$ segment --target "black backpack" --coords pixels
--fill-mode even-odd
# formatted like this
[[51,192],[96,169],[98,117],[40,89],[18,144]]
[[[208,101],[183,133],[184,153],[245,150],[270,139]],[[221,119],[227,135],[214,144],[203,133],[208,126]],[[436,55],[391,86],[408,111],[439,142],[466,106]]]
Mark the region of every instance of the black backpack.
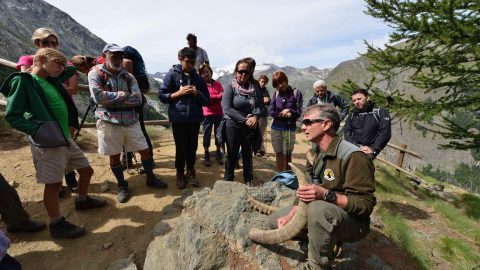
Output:
[[125,54],[125,58],[131,60],[132,62],[132,73],[136,79],[139,87],[142,92],[148,91],[150,88],[149,80],[147,75],[144,61],[140,53],[134,48],[130,46],[126,46],[122,48]]

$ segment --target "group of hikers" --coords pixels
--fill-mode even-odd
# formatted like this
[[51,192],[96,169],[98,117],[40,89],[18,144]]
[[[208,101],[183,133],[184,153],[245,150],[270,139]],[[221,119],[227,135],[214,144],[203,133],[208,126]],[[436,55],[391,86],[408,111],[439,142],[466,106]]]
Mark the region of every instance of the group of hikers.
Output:
[[[353,110],[349,113],[350,102],[327,89],[326,83],[322,79],[313,84],[314,94],[304,109],[302,92],[289,85],[288,76],[282,71],[274,72],[271,79],[275,91],[271,97],[266,87],[270,79],[265,74],[254,79],[255,59],[248,57],[238,60],[235,66],[233,81],[225,86],[212,78],[213,72],[206,51],[198,46],[195,34],[187,34],[188,45],[177,52],[178,63],[171,68],[163,80],[158,93],[159,100],[168,105],[168,115],[175,143],[176,187],[183,190],[188,184],[200,187],[195,166],[200,126],[203,122],[204,166],[211,166],[210,146],[212,129],[216,148],[214,155],[219,165],[224,163],[224,147],[226,145],[225,180],[233,182],[240,155],[243,168],[243,179],[246,185],[253,186],[253,155],[261,157],[266,154],[265,136],[268,115],[274,118],[271,127],[271,142],[278,172],[287,170],[294,148],[298,122],[301,118],[301,128],[313,148],[306,154],[307,172],[311,179],[311,184],[298,187],[297,197],[308,204],[308,230],[309,246],[308,261],[300,269],[327,269],[334,258],[334,245],[341,242],[358,241],[369,232],[369,217],[376,202],[374,195],[375,187],[373,160],[385,146],[391,137],[390,115],[384,108],[376,107],[366,89],[357,89],[352,92]],[[96,130],[99,154],[109,156],[110,168],[118,183],[117,201],[125,204],[131,195],[125,177],[121,157],[122,152],[140,154],[147,185],[159,189],[167,188],[167,183],[154,173],[153,148],[143,123],[144,93],[150,89],[148,80],[132,70],[137,61],[128,52],[139,53],[131,47],[121,47],[112,43],[105,45],[99,57],[75,55],[70,61],[59,51],[60,39],[52,29],[40,28],[33,33],[32,41],[38,49],[35,55],[21,56],[18,65],[19,72],[11,74],[0,88],[0,92],[8,99],[5,117],[12,127],[28,135],[38,183],[44,184],[43,202],[50,220],[49,227],[51,236],[57,238],[75,238],[86,234],[85,228],[67,221],[60,213],[59,197],[64,177],[72,192],[79,193],[75,198],[75,210],[82,211],[106,206],[106,200],[88,195],[88,186],[94,172],[87,159],[74,140],[74,134],[80,127],[74,98],[78,90],[78,72],[87,74],[90,95],[95,105]],[[0,212],[9,232],[35,232],[44,229],[46,224],[29,218],[14,188],[0,174]],[[20,269],[18,262],[7,254],[8,240],[0,230],[0,269]],[[277,212],[277,228],[287,224],[296,211],[294,207]],[[129,163],[126,153],[124,162]]]

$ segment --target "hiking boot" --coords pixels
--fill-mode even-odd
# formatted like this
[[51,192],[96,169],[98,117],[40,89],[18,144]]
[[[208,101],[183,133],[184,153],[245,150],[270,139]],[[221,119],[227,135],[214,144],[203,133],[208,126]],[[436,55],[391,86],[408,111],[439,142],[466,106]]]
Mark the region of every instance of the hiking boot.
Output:
[[187,173],[185,177],[186,178],[186,182],[189,182],[192,186],[197,187],[200,185],[200,184],[196,178],[196,173],[195,169],[191,169],[193,170],[187,170]]
[[186,183],[185,178],[184,171],[182,168],[181,170],[177,170],[176,179],[176,185],[178,189],[184,189],[186,187]]
[[206,150],[204,160],[204,164],[206,167],[210,167],[211,163],[210,157],[210,153],[207,151]]
[[155,188],[159,188],[164,189],[168,187],[168,185],[163,181],[155,176],[151,177],[147,177],[146,185],[147,183],[147,185]]
[[217,149],[216,154],[216,160],[218,164],[223,165],[224,161],[223,160],[223,154],[221,150],[219,149]]
[[106,201],[107,200],[94,198],[87,195],[85,200],[80,201],[77,196],[75,203],[75,208],[77,211],[81,211],[96,208],[100,208],[105,206],[106,205]]
[[76,225],[66,221],[65,217],[62,217],[61,220],[54,224],[50,223],[49,226],[51,236],[55,238],[76,238],[84,235],[86,232],[85,228],[81,226]]
[[128,186],[119,186],[117,192],[117,198],[118,202],[123,203],[127,202],[129,197]]
[[28,219],[23,222],[19,224],[15,225],[8,225],[7,227],[7,231],[11,233],[26,232],[36,232],[40,231],[44,229],[46,225],[44,222],[35,221],[30,219]]

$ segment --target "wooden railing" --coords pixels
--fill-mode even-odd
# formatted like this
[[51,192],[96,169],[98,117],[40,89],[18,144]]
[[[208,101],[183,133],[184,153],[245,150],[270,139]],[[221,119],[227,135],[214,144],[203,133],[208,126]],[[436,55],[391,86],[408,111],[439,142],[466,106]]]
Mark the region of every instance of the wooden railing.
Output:
[[378,156],[375,158],[379,161],[383,163],[396,169],[398,174],[399,173],[401,172],[407,174],[411,180],[417,184],[421,184],[421,179],[417,176],[411,172],[403,168],[402,169],[404,159],[406,154],[410,155],[417,158],[422,159],[423,157],[422,155],[412,151],[406,149],[408,145],[404,144],[401,146],[399,146],[389,143],[386,146],[399,150],[399,155],[398,153],[396,164],[393,163],[385,159]]

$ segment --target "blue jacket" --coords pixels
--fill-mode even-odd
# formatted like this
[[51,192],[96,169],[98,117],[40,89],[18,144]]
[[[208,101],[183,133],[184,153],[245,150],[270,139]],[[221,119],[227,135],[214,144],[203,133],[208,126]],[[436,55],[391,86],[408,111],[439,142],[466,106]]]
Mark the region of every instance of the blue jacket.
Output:
[[[168,114],[170,122],[181,123],[198,123],[203,121],[204,117],[202,107],[208,105],[210,101],[209,91],[203,78],[194,69],[188,77],[182,72],[182,65],[174,65],[166,75],[162,85],[161,85],[159,93],[159,98],[162,103],[169,104]],[[170,99],[171,94],[178,91],[182,85],[195,85],[198,92],[196,96],[188,95],[183,96],[175,100]]]

